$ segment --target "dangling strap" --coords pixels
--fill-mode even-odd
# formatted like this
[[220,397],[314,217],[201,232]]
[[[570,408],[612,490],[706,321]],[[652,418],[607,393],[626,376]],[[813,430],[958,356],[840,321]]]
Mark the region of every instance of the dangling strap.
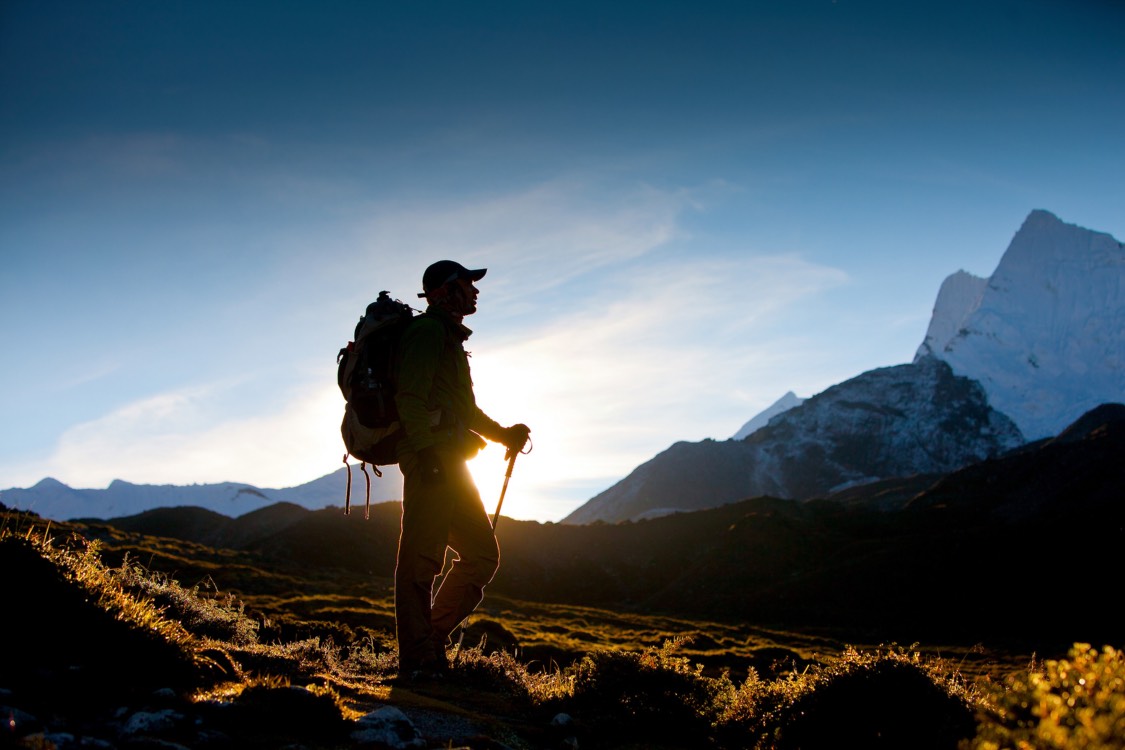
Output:
[[347,476],[346,491],[344,515],[350,514],[350,499],[352,479],[350,464],[348,464],[349,453],[345,453],[343,457],[343,462],[347,470]]
[[370,506],[370,494],[371,480],[366,468],[366,462],[361,462],[361,470],[363,471],[366,481],[366,495],[365,516],[365,520],[369,520]]
[[[368,482],[368,493],[367,504],[365,512],[365,519],[369,520],[370,506],[370,482]],[[383,474],[375,464],[372,464],[370,468],[378,478],[382,478]]]

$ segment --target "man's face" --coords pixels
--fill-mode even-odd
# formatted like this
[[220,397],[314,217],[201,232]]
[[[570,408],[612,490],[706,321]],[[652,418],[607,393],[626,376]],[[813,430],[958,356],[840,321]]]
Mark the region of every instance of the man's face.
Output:
[[479,291],[470,280],[462,279],[458,279],[453,282],[451,292],[451,297],[457,312],[463,315],[470,315],[476,312],[477,308],[476,302]]

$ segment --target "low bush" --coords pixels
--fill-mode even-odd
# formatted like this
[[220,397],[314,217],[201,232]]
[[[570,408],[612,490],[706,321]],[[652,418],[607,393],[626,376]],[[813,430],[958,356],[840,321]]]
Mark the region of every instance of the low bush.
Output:
[[606,730],[652,741],[666,742],[707,736],[716,716],[716,711],[734,688],[726,677],[716,679],[702,676],[702,665],[694,665],[686,658],[676,653],[685,640],[674,639],[640,652],[598,650],[586,656],[565,672],[571,683],[571,704],[575,713],[587,723],[596,723]]
[[974,710],[980,698],[974,689],[943,661],[893,646],[864,653],[849,647],[839,658],[765,682],[754,672],[735,692],[721,712],[715,733],[724,746],[766,748],[867,747],[955,748],[959,742],[974,735]]
[[1074,644],[1065,660],[1047,660],[1042,666],[1011,675],[1003,684],[994,686],[989,695],[990,707],[981,717],[980,728],[971,746],[973,750],[1000,750],[1010,748],[1036,748],[1040,750],[1119,750],[1125,746],[1125,657],[1122,652],[1108,646],[1098,650],[1087,644]]

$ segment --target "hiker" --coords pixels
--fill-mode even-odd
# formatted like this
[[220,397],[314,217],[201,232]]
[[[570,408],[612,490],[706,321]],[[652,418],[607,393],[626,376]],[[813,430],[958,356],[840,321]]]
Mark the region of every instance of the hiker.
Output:
[[[404,477],[402,518],[395,578],[396,625],[401,676],[411,679],[439,674],[449,667],[445,650],[451,634],[483,599],[483,588],[492,580],[499,563],[499,552],[492,525],[466,464],[485,444],[481,437],[503,444],[509,452],[522,450],[531,432],[525,424],[502,427],[476,405],[464,343],[472,332],[461,321],[476,311],[478,290],[473,284],[485,275],[486,269],[470,270],[455,261],[443,260],[430,265],[423,274],[423,296],[429,303],[425,314],[416,317],[403,332],[395,402],[406,434],[398,448],[399,464]],[[447,546],[457,554],[435,596],[432,586],[442,569]]]

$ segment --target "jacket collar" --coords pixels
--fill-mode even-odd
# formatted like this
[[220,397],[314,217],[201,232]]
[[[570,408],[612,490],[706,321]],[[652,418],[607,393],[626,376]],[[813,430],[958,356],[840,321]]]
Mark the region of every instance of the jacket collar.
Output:
[[447,310],[441,307],[430,304],[426,310],[426,314],[431,316],[441,321],[462,341],[467,340],[473,331],[459,321]]

